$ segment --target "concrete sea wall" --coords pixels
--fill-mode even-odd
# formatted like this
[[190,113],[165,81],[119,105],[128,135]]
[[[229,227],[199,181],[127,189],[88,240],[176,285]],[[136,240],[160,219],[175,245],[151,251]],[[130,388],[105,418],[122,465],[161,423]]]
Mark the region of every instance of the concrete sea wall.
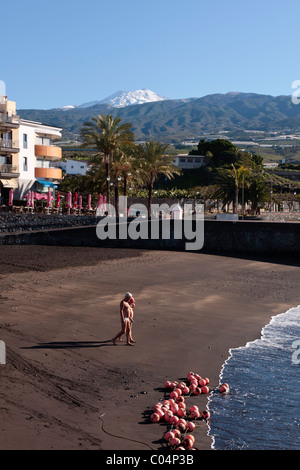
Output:
[[[230,221],[204,220],[204,244],[202,248],[196,251],[221,253],[226,252],[232,253],[267,254],[280,254],[299,255],[300,249],[300,223],[249,221]],[[170,220],[170,235],[167,239],[163,238],[161,221],[159,225],[157,240],[150,237],[146,239],[139,238],[135,239],[128,237],[124,239],[110,239],[102,240],[97,237],[95,225],[76,227],[51,229],[14,233],[0,233],[0,245],[14,245],[19,244],[34,245],[108,247],[131,248],[182,251],[186,251],[186,243],[192,242],[184,237],[178,240],[174,234],[174,221]],[[193,221],[193,229],[196,234],[195,220]],[[150,233],[150,222],[145,221],[144,224],[149,224],[148,228]]]

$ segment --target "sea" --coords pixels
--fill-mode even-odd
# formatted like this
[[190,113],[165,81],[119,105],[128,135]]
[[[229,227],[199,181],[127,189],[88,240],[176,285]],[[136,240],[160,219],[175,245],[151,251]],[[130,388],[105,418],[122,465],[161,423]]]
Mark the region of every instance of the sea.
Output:
[[243,346],[229,351],[229,356],[222,368],[220,375],[220,383],[228,383],[230,391],[226,394],[221,394],[218,389],[214,390],[209,397],[208,406],[211,416],[208,429],[208,434],[212,440],[212,449],[217,450],[300,450],[300,305],[273,317],[270,323],[263,328],[260,338]]

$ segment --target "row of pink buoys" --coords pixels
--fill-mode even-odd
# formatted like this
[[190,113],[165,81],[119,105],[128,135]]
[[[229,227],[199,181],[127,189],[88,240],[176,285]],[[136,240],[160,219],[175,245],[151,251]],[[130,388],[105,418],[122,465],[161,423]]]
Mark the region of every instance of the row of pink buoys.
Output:
[[[165,391],[169,393],[169,398],[158,402],[154,405],[150,420],[155,423],[167,423],[170,427],[164,435],[164,441],[170,445],[171,449],[178,450],[191,450],[195,449],[195,437],[191,433],[196,429],[196,420],[201,419],[207,421],[210,419],[210,413],[208,410],[200,411],[198,405],[193,405],[187,408],[186,402],[186,398],[203,394],[208,394],[210,390],[209,386],[210,380],[207,378],[202,378],[200,375],[190,371],[187,375],[187,382],[167,381],[164,384]],[[219,389],[222,394],[221,388],[224,386],[224,392],[229,390],[228,384],[223,384]]]

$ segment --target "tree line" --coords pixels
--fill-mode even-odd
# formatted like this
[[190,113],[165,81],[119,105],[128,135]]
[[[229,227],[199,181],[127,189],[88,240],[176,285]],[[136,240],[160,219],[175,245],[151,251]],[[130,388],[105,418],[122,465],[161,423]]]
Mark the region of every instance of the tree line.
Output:
[[[122,123],[120,117],[114,117],[110,115],[98,115],[82,125],[81,133],[82,148],[90,148],[94,150],[90,160],[91,166],[86,176],[80,176],[65,179],[61,186],[65,190],[75,190],[83,194],[92,193],[96,194],[100,192],[106,195],[109,204],[112,191],[114,195],[116,214],[120,214],[118,204],[119,194],[128,195],[128,191],[132,194],[146,196],[149,216],[155,185],[160,178],[158,196],[166,195],[176,197],[198,197],[203,200],[220,200],[223,208],[228,204],[232,203],[234,212],[238,211],[238,206],[246,202],[250,202],[254,213],[260,205],[270,200],[270,183],[275,190],[288,184],[282,179],[271,176],[263,170],[263,158],[258,155],[243,151],[226,139],[217,139],[212,141],[200,140],[197,150],[191,151],[190,155],[205,155],[205,166],[197,171],[203,183],[193,190],[187,188],[179,190],[173,187],[168,188],[167,182],[182,176],[182,172],[173,162],[173,157],[167,154],[169,145],[152,140],[136,146],[131,123]],[[297,192],[300,186],[295,183]]]

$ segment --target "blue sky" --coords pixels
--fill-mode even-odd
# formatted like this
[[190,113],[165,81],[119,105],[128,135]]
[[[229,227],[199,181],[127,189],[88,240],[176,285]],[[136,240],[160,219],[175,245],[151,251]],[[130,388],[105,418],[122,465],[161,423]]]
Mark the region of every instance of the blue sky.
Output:
[[8,99],[16,100],[18,109],[33,108],[51,108],[101,99],[122,89],[127,91],[143,88],[147,88],[172,99],[178,98],[199,97],[213,93],[225,93],[230,91],[253,92],[274,95],[290,95],[292,81],[300,79],[300,64],[298,52],[300,44],[300,0],[253,0],[249,3],[238,0],[143,0],[115,0],[111,2],[100,0],[15,0],[1,5],[1,57],[0,80],[5,81]]

